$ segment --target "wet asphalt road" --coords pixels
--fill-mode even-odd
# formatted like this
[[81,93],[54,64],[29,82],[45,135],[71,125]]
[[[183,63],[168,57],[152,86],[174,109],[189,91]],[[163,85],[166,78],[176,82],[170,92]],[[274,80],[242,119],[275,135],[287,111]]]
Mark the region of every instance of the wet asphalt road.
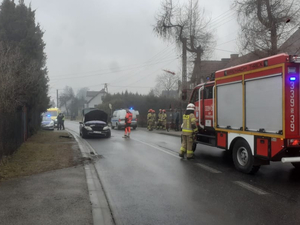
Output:
[[[116,224],[228,224],[300,224],[300,201],[299,197],[300,187],[300,174],[289,164],[273,163],[269,166],[263,166],[256,175],[246,175],[235,170],[230,157],[227,153],[219,149],[199,145],[195,153],[196,160],[190,161],[178,159],[178,150],[180,146],[180,138],[150,132],[139,128],[131,133],[131,139],[122,139],[123,131],[113,130],[111,139],[86,139],[89,143],[102,158],[97,163],[96,167],[100,175]],[[66,121],[66,127],[78,133],[78,123]]]

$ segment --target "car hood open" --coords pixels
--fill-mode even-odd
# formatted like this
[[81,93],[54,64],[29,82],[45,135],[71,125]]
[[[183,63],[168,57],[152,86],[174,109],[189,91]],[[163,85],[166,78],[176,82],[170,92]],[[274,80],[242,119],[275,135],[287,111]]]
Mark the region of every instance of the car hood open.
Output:
[[92,110],[84,115],[84,120],[83,122],[85,123],[89,121],[100,121],[107,122],[108,117],[107,113],[103,112],[105,111],[95,109],[93,110]]

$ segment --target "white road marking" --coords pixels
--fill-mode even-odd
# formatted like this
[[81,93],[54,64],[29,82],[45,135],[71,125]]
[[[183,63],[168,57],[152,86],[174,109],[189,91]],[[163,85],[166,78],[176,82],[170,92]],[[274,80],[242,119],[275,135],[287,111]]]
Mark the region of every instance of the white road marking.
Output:
[[221,171],[217,170],[205,165],[198,163],[196,163],[196,165],[209,172],[214,173],[223,173]]
[[[160,151],[170,155],[177,158],[181,159],[181,157],[180,157],[158,147],[142,141],[135,139],[130,138],[133,140],[141,143],[154,148]],[[207,171],[211,172],[212,173],[222,173],[222,172],[205,165],[198,163],[196,163],[196,165]]]
[[236,184],[250,191],[259,195],[265,195],[270,194],[266,192],[261,189],[249,184],[242,181],[232,181]]
[[172,156],[180,159],[180,157],[173,154],[160,148],[155,146],[142,141],[136,140],[138,139],[134,139],[130,138],[133,140],[141,143],[154,148],[160,151],[170,155]]

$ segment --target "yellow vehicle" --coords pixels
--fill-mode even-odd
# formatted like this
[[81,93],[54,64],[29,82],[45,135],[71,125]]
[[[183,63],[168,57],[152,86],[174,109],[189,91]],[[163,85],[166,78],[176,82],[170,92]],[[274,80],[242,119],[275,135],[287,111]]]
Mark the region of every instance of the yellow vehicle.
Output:
[[51,117],[51,118],[54,122],[54,127],[57,127],[57,117],[59,113],[61,113],[60,109],[58,108],[49,108],[45,114],[45,116],[50,117]]

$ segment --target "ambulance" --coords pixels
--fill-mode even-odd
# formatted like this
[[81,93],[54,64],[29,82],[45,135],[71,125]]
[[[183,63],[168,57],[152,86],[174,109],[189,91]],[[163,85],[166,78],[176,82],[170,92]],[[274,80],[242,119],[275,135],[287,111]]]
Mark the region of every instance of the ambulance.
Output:
[[50,108],[48,109],[47,110],[47,111],[44,115],[48,116],[46,117],[51,117],[51,118],[54,122],[54,127],[57,127],[57,117],[61,111],[60,110],[59,108]]

